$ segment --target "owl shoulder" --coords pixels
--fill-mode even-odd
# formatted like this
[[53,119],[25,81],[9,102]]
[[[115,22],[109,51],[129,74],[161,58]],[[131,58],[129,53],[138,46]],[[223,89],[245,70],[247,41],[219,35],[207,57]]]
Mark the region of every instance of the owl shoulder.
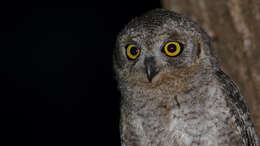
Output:
[[224,95],[227,105],[230,110],[230,112],[234,117],[235,118],[234,123],[236,127],[238,132],[239,132],[244,144],[248,146],[259,146],[258,138],[253,124],[251,120],[249,111],[243,96],[242,96],[238,87],[230,77],[221,70],[219,70],[215,72],[215,76]]

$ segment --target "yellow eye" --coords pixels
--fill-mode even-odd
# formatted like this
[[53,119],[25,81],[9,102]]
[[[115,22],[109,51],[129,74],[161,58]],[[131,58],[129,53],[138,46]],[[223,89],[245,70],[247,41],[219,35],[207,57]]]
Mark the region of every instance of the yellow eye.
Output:
[[126,46],[126,54],[128,58],[128,59],[133,60],[137,58],[138,57],[139,57],[141,51],[140,50],[135,44],[130,44]]
[[183,45],[181,43],[177,42],[176,42],[170,41],[172,42],[167,42],[164,46],[163,48],[163,52],[168,56],[173,57],[175,57],[181,54],[183,50]]

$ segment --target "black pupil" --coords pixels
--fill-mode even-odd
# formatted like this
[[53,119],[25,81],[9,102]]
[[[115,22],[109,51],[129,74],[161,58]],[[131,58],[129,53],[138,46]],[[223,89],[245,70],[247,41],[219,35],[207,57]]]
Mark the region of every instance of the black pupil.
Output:
[[130,53],[134,56],[138,54],[138,49],[135,47],[133,47],[130,49]]
[[167,50],[172,53],[176,51],[176,45],[172,44],[171,44],[167,46]]

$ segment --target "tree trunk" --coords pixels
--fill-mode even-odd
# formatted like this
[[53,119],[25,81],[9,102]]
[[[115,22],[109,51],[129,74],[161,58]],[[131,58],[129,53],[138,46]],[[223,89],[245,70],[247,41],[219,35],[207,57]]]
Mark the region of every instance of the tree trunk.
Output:
[[163,0],[162,3],[163,7],[189,16],[203,27],[212,38],[214,46],[216,49],[222,65],[222,69],[238,84],[242,93],[246,99],[255,125],[257,129],[258,134],[260,134],[260,48],[260,40],[257,39],[260,38],[260,0],[214,0]]

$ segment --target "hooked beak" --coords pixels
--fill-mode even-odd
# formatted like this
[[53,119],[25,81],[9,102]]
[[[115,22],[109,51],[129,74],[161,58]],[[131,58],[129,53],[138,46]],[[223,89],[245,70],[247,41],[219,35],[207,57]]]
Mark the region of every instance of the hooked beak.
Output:
[[155,75],[159,73],[159,71],[156,67],[156,65],[155,58],[153,57],[146,57],[144,61],[145,69],[147,76],[147,77],[150,83],[152,80],[155,76]]

